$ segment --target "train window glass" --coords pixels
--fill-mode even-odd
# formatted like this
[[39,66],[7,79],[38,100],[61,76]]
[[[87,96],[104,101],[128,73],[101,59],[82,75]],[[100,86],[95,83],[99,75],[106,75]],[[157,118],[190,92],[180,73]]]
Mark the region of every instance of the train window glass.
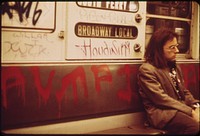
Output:
[[153,32],[162,27],[166,27],[170,28],[178,34],[178,41],[179,47],[178,45],[179,51],[179,53],[185,53],[187,52],[189,48],[190,38],[190,26],[187,22],[181,21],[172,20],[162,19],[150,18],[152,19],[148,19],[146,25],[146,47],[148,43],[151,36]]
[[77,4],[78,6],[92,8],[106,9],[111,10],[123,11],[132,12],[137,12],[139,8],[139,4],[138,1],[78,1]]
[[172,16],[184,18],[191,18],[191,2],[187,1],[148,1],[147,4],[147,13],[152,14],[163,15],[168,16]]
[[147,4],[147,13],[146,32],[146,41],[145,45],[147,46],[148,43],[151,36],[153,32],[162,27],[166,27],[171,29],[178,34],[178,40],[179,46],[178,46],[180,55],[181,54],[185,54],[189,50],[190,42],[190,23],[189,23],[191,20],[191,2],[187,1],[148,1]]

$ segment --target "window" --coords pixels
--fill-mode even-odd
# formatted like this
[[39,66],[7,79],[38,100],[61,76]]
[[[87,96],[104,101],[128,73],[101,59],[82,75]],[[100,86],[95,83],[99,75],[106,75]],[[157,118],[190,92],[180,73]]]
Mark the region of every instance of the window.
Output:
[[166,27],[170,28],[178,34],[179,52],[180,54],[184,54],[188,51],[190,43],[190,31],[191,11],[191,2],[181,1],[169,1],[171,2],[163,1],[150,1],[148,2],[147,3],[147,13],[146,32],[146,42],[145,44],[147,45],[151,36],[153,32],[162,27]]

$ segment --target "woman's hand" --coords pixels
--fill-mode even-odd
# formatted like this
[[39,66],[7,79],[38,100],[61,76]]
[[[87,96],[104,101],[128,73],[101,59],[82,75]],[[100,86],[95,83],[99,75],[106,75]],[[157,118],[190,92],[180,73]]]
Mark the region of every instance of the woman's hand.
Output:
[[200,110],[198,106],[197,108],[194,109],[196,110],[192,110],[192,117],[198,122],[200,122],[200,121],[199,117],[200,119],[199,110]]

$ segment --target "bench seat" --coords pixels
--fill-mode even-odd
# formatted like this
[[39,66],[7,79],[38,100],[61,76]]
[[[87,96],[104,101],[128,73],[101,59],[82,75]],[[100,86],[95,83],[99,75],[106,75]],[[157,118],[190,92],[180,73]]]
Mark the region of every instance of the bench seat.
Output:
[[112,129],[101,131],[94,132],[91,134],[130,134],[145,135],[161,135],[168,134],[165,131],[157,129],[155,129],[151,127],[147,127],[143,125],[134,125],[130,126],[124,127]]

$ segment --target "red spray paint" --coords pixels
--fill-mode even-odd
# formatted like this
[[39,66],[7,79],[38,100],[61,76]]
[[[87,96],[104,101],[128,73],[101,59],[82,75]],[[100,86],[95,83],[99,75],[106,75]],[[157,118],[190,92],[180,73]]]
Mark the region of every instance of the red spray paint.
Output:
[[86,81],[86,77],[85,72],[82,66],[79,66],[70,73],[62,78],[62,84],[61,89],[57,90],[56,92],[56,96],[59,106],[59,118],[60,116],[61,104],[64,94],[65,96],[65,91],[67,91],[67,89],[71,84],[73,88],[73,93],[74,101],[76,104],[78,100],[77,91],[77,80],[79,80],[81,84],[84,91],[84,96],[87,97],[88,95],[88,93]]
[[[2,100],[3,98],[2,103],[3,107],[8,108],[7,99],[7,91],[12,88],[15,87],[16,87],[16,90],[14,91],[18,91],[20,96],[22,97],[24,103],[25,105],[25,79],[20,69],[21,68],[15,67],[10,67],[6,68],[3,68],[2,71],[1,80],[2,78]],[[12,83],[11,81],[12,79]]]
[[52,90],[52,82],[55,72],[55,70],[52,70],[49,75],[47,83],[48,84],[44,87],[42,86],[40,76],[39,68],[37,67],[31,67],[31,70],[33,74],[34,80],[35,85],[39,94],[42,98],[43,99],[45,104],[46,104],[49,98],[51,90]]
[[[102,65],[98,66],[92,66],[91,69],[94,75],[95,84],[95,88],[98,93],[99,93],[101,89],[101,84],[100,86],[101,81],[106,81],[110,83],[112,83],[112,75],[108,66],[106,65]],[[103,72],[103,76],[102,74]]]

